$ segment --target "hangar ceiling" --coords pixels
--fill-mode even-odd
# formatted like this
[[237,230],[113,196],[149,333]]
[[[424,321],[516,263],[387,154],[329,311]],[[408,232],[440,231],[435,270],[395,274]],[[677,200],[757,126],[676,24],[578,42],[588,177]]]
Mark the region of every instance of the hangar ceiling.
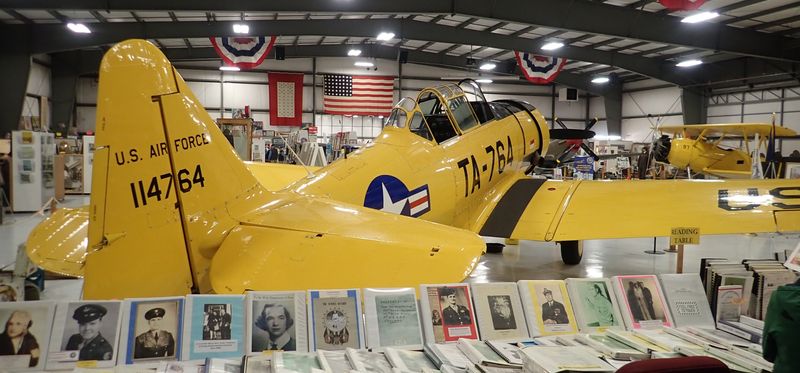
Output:
[[[719,12],[720,17],[701,24],[687,24],[679,22],[688,12],[670,12],[654,0],[570,1],[559,0],[517,1],[456,0],[350,1],[314,0],[275,1],[241,0],[237,1],[89,0],[0,0],[0,20],[8,34],[29,34],[29,53],[50,53],[74,50],[100,50],[115,42],[132,37],[147,38],[178,59],[212,59],[208,37],[229,35],[235,22],[247,21],[253,35],[277,35],[277,45],[286,46],[288,55],[337,53],[336,45],[373,45],[374,57],[391,55],[392,50],[410,51],[410,61],[465,68],[467,58],[497,62],[503,72],[514,72],[513,50],[523,50],[566,57],[571,60],[565,68],[571,78],[586,81],[597,74],[613,74],[623,83],[652,77],[685,87],[717,88],[797,85],[800,62],[800,2],[793,0],[707,0],[702,10]],[[79,35],[63,31],[65,22],[86,22],[93,34]],[[704,65],[689,69],[675,67],[676,63],[686,59],[703,59]],[[553,40],[562,41],[566,47],[550,52],[538,50],[541,45]],[[395,32],[395,39],[379,42],[374,38],[381,31]]]

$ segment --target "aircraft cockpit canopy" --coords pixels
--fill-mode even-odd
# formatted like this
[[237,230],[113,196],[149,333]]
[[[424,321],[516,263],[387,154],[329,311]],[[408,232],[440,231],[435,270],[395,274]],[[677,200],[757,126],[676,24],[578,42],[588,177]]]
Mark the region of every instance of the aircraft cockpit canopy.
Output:
[[404,98],[395,105],[391,113],[384,123],[384,127],[389,126],[399,128],[404,128],[408,127],[409,131],[432,142],[433,137],[426,123],[422,114],[417,108],[417,103],[411,97]]

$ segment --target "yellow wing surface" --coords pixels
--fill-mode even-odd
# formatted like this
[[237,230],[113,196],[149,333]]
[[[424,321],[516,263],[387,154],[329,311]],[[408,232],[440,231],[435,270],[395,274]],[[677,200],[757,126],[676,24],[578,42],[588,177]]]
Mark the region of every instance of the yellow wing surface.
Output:
[[721,234],[800,231],[800,180],[674,180],[594,181],[551,181],[520,177],[478,223],[480,235],[550,241],[668,236],[672,227],[698,227],[701,234]]
[[682,134],[686,137],[695,138],[705,131],[705,136],[717,136],[722,134],[727,135],[744,136],[751,137],[755,134],[759,134],[760,137],[769,137],[774,128],[774,136],[779,137],[790,137],[797,136],[797,132],[791,129],[767,123],[731,123],[729,124],[704,124],[686,125],[664,126],[657,127],[659,132],[673,134]]
[[300,165],[272,163],[250,162],[243,162],[247,168],[264,188],[271,191],[277,191],[285,188],[296,181],[309,176],[309,172],[316,172],[320,167],[304,167]]

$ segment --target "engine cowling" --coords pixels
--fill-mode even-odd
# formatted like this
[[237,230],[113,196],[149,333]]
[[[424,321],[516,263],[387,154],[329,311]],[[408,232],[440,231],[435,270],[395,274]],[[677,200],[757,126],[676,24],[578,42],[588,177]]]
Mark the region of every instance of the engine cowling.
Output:
[[653,154],[656,161],[661,162],[668,163],[668,157],[671,147],[671,141],[670,137],[666,135],[663,135],[653,143]]

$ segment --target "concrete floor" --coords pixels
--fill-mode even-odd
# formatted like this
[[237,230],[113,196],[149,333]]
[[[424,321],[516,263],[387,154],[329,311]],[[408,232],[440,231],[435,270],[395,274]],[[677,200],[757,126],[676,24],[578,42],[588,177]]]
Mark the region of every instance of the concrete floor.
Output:
[[[652,255],[643,251],[653,249],[653,238],[638,239],[596,240],[585,242],[583,259],[580,265],[569,266],[562,263],[559,248],[556,244],[530,241],[521,241],[519,245],[507,246],[502,254],[486,254],[467,281],[474,283],[508,281],[528,279],[562,279],[570,277],[589,277],[596,278],[627,274],[654,274],[675,272],[676,254]],[[701,237],[701,245],[685,247],[684,273],[698,272],[700,257],[721,257],[737,260],[748,258],[772,258],[775,252],[794,249],[800,242],[800,236],[796,235],[729,235]],[[26,240],[28,234],[44,216],[28,213],[6,215],[5,224],[0,225],[0,266],[13,265],[16,257],[16,248]],[[46,283],[43,299],[79,299],[83,280],[53,280]],[[88,204],[88,196],[69,196],[61,205],[67,207],[75,207]],[[669,244],[666,237],[657,238],[657,248],[662,251]]]

